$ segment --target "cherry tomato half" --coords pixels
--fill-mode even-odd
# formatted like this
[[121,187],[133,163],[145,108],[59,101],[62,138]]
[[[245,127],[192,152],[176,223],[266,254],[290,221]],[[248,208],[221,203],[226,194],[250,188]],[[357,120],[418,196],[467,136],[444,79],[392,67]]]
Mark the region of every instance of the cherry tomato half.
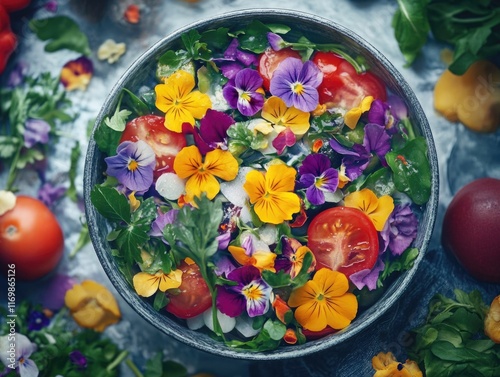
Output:
[[135,142],[139,140],[143,140],[150,145],[156,155],[156,165],[154,173],[154,179],[158,178],[162,173],[169,172],[173,172],[173,164],[175,157],[180,150],[186,146],[186,141],[184,135],[180,133],[176,133],[169,130],[164,126],[164,117],[153,115],[145,115],[136,118],[127,123],[122,135],[120,142],[127,141],[131,141]]
[[15,208],[0,216],[0,262],[3,270],[11,269],[8,265],[15,264],[15,277],[22,280],[35,280],[47,274],[55,268],[63,255],[64,247],[64,240],[63,233],[56,217],[44,203],[35,198],[19,195],[16,200]]
[[300,54],[296,51],[290,48],[287,48],[276,51],[269,47],[259,56],[258,71],[263,79],[263,86],[265,90],[269,91],[270,83],[273,73],[281,62],[288,57],[301,58]]
[[183,261],[178,267],[183,273],[182,278],[182,282],[179,288],[180,293],[176,295],[172,294],[168,295],[170,301],[165,308],[169,312],[175,315],[176,317],[186,319],[199,315],[211,307],[212,299],[208,287],[201,274],[199,268],[196,264],[188,264]]
[[371,269],[376,262],[379,249],[378,234],[370,218],[361,211],[355,208],[345,207],[340,206],[331,208],[319,213],[311,222],[308,229],[308,246],[316,257],[317,269],[324,267],[344,273],[348,277],[352,274],[364,269]]
[[369,96],[385,101],[387,96],[385,86],[382,80],[371,72],[367,72],[358,74],[353,66],[346,60],[332,52],[316,52],[312,60],[319,68],[323,73],[324,77],[322,82],[318,88],[320,104],[326,104],[328,108],[336,106],[344,107],[349,109],[359,105],[364,97]]

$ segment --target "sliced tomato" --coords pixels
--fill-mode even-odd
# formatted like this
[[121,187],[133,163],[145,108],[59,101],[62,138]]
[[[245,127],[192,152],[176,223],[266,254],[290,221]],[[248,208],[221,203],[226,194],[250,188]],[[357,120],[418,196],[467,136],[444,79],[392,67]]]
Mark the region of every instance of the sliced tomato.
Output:
[[263,86],[265,90],[269,91],[270,83],[273,73],[281,62],[288,57],[292,57],[301,59],[300,54],[296,51],[290,48],[287,48],[276,51],[269,47],[259,56],[258,71],[263,79]]
[[312,219],[308,229],[308,246],[316,257],[317,269],[324,267],[344,273],[348,277],[352,274],[364,269],[371,269],[375,264],[378,256],[379,246],[377,231],[369,217],[361,211],[355,208],[338,206],[325,210]]
[[179,288],[180,292],[179,294],[169,294],[168,297],[170,301],[165,308],[169,312],[179,318],[186,319],[199,315],[211,307],[212,301],[211,295],[208,287],[202,276],[198,266],[195,264],[188,264],[183,261],[178,267],[183,273],[182,278],[182,282]]
[[142,140],[149,144],[156,155],[156,165],[154,173],[155,179],[165,172],[173,172],[173,164],[175,157],[180,150],[186,146],[186,140],[183,134],[170,131],[164,125],[164,117],[153,115],[145,115],[136,118],[127,123],[122,135],[120,142],[127,141],[134,141]]
[[323,73],[324,77],[322,82],[318,88],[320,104],[325,104],[328,108],[340,106],[349,109],[358,106],[364,97],[369,96],[385,101],[387,96],[386,89],[383,81],[377,76],[370,71],[358,74],[353,66],[343,58],[332,52],[320,52],[315,53],[312,60],[319,68]]

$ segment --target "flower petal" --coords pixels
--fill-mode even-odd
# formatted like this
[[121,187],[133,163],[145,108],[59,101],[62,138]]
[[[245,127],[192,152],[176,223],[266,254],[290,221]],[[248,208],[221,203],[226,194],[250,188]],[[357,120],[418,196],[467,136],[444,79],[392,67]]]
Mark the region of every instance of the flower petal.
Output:
[[199,168],[202,166],[202,156],[199,150],[196,146],[189,146],[183,148],[177,155],[174,161],[174,171],[181,179],[185,179],[197,173]]
[[139,272],[133,276],[133,281],[134,289],[136,290],[137,294],[143,297],[150,297],[155,294],[158,289],[161,277],[155,274],[151,274],[143,272]]
[[266,191],[266,183],[265,176],[261,171],[253,170],[246,174],[245,181],[243,186],[245,190],[249,196],[250,203],[254,204],[261,198],[265,195]]
[[198,172],[189,178],[186,183],[186,192],[188,197],[200,196],[203,192],[207,194],[208,199],[212,199],[219,193],[220,189],[220,185],[218,181],[212,174],[205,172]]
[[230,181],[236,178],[238,171],[238,162],[232,154],[228,151],[224,151],[220,149],[216,149],[211,151],[206,154],[204,163],[203,164],[203,168],[208,172],[226,181]]
[[224,314],[230,317],[237,317],[243,313],[245,309],[246,305],[246,300],[241,294],[230,287],[226,286],[217,286],[217,308]]
[[277,164],[270,166],[266,174],[266,182],[267,190],[271,192],[278,192],[293,191],[295,184],[296,170],[295,169],[284,164]]
[[155,275],[160,275],[159,287],[160,291],[164,292],[169,289],[176,288],[177,288],[181,285],[182,281],[182,277],[183,273],[180,269],[175,269],[177,270],[173,270],[168,274],[166,274],[160,271]]

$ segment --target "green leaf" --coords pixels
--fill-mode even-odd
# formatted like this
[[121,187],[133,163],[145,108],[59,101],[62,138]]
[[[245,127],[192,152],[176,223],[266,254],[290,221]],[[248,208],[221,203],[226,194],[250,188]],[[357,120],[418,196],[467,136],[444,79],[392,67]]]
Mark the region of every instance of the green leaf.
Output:
[[149,358],[146,362],[144,377],[162,377],[163,375],[163,369],[162,354],[163,353],[159,352],[153,355],[153,357]]
[[21,141],[19,138],[15,137],[1,136],[0,134],[0,158],[4,159],[8,159],[13,157],[19,147],[21,143]]
[[147,225],[130,225],[125,228],[121,229],[117,238],[116,237],[116,242],[119,248],[121,254],[125,259],[128,264],[138,263],[142,263],[141,251],[141,247],[150,239],[148,234],[150,227]]
[[421,205],[426,203],[429,199],[431,191],[431,176],[430,165],[427,156],[427,147],[425,138],[421,137],[417,137],[408,142],[402,149],[390,152],[386,154],[386,160],[393,173],[394,184],[398,190],[408,195],[416,204]]
[[397,0],[398,8],[393,16],[392,25],[396,39],[400,49],[404,56],[408,66],[412,64],[425,44],[427,40],[430,29],[426,9],[429,0]]
[[268,270],[263,270],[262,272],[262,276],[265,281],[273,288],[280,288],[285,287],[291,285],[292,281],[290,274],[286,273],[284,270],[280,270],[275,272],[272,272]]
[[70,184],[66,194],[72,201],[77,202],[78,199],[77,194],[77,190],[75,182],[77,174],[78,164],[79,159],[81,154],[80,145],[78,140],[73,147],[71,151],[70,162],[70,166],[68,174]]
[[242,30],[243,34],[239,36],[240,48],[259,54],[265,51],[265,50],[269,45],[267,38],[267,33],[272,30],[260,21],[254,20],[246,29]]
[[380,273],[377,284],[378,287],[382,287],[384,280],[388,278],[392,274],[396,272],[400,272],[408,270],[412,267],[414,262],[417,257],[419,252],[417,248],[409,248],[403,252],[399,259],[395,260],[386,260],[384,270]]
[[128,117],[133,113],[130,111],[125,109],[121,110],[120,110],[118,106],[115,111],[115,112],[111,118],[107,117],[104,120],[104,124],[110,128],[115,131],[122,132],[124,131]]
[[286,327],[283,323],[278,320],[274,320],[270,319],[269,320],[265,322],[263,329],[268,332],[269,335],[271,339],[279,341],[283,338],[286,332]]
[[[156,75],[159,79],[159,81],[170,76],[172,74],[182,68],[182,69],[187,71],[191,73],[194,72],[194,66],[190,65],[191,58],[186,51],[182,50],[175,51],[171,50],[167,50],[160,58],[157,65]],[[190,66],[186,69],[187,64]]]
[[204,60],[208,61],[211,57],[211,53],[207,46],[207,43],[200,41],[201,36],[197,30],[193,29],[181,35],[181,38],[183,42],[188,54],[191,59],[196,60]]
[[159,311],[165,307],[168,303],[169,301],[165,293],[159,290],[158,290],[155,295],[153,306],[155,310]]
[[205,43],[210,50],[225,50],[229,44],[231,39],[228,34],[229,28],[221,27],[216,29],[208,30],[202,33],[200,37],[200,42]]
[[77,23],[69,17],[65,16],[56,16],[42,19],[36,19],[29,22],[29,26],[39,39],[43,41],[51,40],[45,47],[45,51],[52,52],[64,49],[67,49],[78,52],[84,55],[89,56],[91,53],[87,36],[81,31]]
[[448,342],[439,340],[434,342],[431,347],[431,351],[434,355],[442,360],[454,362],[461,362],[474,361],[480,357],[480,353],[476,351],[462,347],[456,347],[452,344]]
[[94,133],[94,139],[100,151],[104,153],[109,156],[113,156],[116,155],[116,152],[122,133],[114,130],[109,127],[103,122],[97,127]]
[[122,222],[129,223],[131,219],[130,206],[128,201],[124,195],[118,192],[115,188],[96,185],[91,192],[91,201],[92,203],[100,214],[109,220],[115,222]]
[[249,149],[257,150],[262,149],[267,147],[268,143],[263,134],[259,133],[255,134],[253,131],[248,128],[248,122],[237,122],[230,127],[227,131],[227,134],[229,138],[229,143],[228,147],[231,153],[236,156],[240,155]]
[[142,100],[129,90],[123,87],[123,91],[129,96],[124,97],[126,102],[133,111],[134,112],[139,116],[146,115],[150,113],[150,110],[148,105]]

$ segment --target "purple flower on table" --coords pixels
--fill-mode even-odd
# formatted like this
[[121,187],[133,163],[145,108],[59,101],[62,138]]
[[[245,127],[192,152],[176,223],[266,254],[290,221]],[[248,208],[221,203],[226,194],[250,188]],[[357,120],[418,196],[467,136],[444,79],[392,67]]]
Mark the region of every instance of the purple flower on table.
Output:
[[278,67],[274,72],[270,84],[270,91],[272,95],[279,97],[283,100],[288,107],[292,106],[302,111],[307,112],[313,111],[318,106],[319,100],[319,96],[317,88],[321,83],[323,78],[323,74],[315,64],[311,60],[304,63],[299,59],[290,57],[281,62]]
[[251,318],[265,314],[269,310],[270,304],[270,296],[272,289],[262,278],[259,269],[253,266],[247,265],[235,269],[228,274],[227,278],[237,283],[237,285],[231,286],[217,286],[217,308],[223,313],[231,317],[237,317],[246,311]]
[[44,8],[48,11],[54,13],[57,11],[58,6],[58,2],[54,0],[50,0],[45,3]]
[[385,159],[385,155],[390,149],[390,137],[386,131],[385,127],[372,123],[366,124],[364,129],[365,133],[364,138],[363,145],[367,152],[377,155],[383,166],[387,166]]
[[15,333],[15,359],[12,363],[12,354],[10,351],[11,335],[0,336],[0,361],[7,367],[12,365],[17,369],[18,373],[21,377],[37,377],[39,373],[38,367],[34,361],[30,359],[31,354],[36,351],[36,344],[32,343],[24,334]]
[[175,209],[172,209],[164,213],[159,214],[153,222],[152,221],[150,232],[149,230],[149,235],[155,237],[163,237],[163,230],[167,224],[173,224],[177,217],[179,210]]
[[258,62],[258,56],[256,54],[238,49],[239,45],[238,39],[234,38],[227,48],[224,54],[223,58],[218,58],[212,59],[219,65],[223,75],[229,79],[233,79],[239,71],[252,65],[256,65]]
[[76,366],[80,370],[87,368],[87,359],[83,353],[82,354],[79,350],[75,350],[71,352],[70,351],[69,358],[71,363]]
[[342,163],[345,168],[345,175],[352,181],[359,177],[363,172],[369,163],[371,158],[371,153],[368,152],[363,145],[358,144],[354,144],[351,148],[345,147],[336,140],[332,138],[329,143],[333,150],[343,156]]
[[267,38],[269,43],[271,47],[274,51],[278,51],[286,47],[287,47],[287,45],[283,38],[279,35],[275,33],[269,32],[267,34]]
[[22,84],[26,75],[28,72],[28,64],[24,61],[19,61],[14,67],[9,76],[6,83],[7,87],[12,88],[13,88]]
[[52,207],[57,201],[63,197],[67,190],[64,186],[54,186],[46,181],[39,189],[38,194],[38,199],[42,201],[47,207]]
[[200,122],[200,127],[194,127],[186,123],[183,126],[183,132],[193,134],[195,144],[203,155],[212,150],[219,148],[223,150],[227,150],[227,131],[235,122],[232,117],[222,112],[216,110],[208,109],[205,115]]
[[32,148],[35,144],[39,143],[43,144],[47,144],[49,140],[49,133],[51,128],[49,124],[45,121],[41,119],[28,119],[25,124],[24,141],[24,146],[28,148]]
[[223,94],[228,103],[231,108],[239,110],[242,115],[247,116],[252,116],[262,109],[264,102],[264,95],[258,91],[262,87],[263,80],[259,73],[253,69],[245,68],[237,73],[234,78],[234,80],[230,80],[223,89]]
[[416,237],[417,233],[418,221],[409,204],[400,204],[396,205],[384,228],[381,233],[386,237],[388,237],[388,246],[394,256],[400,256],[411,244]]
[[300,186],[306,188],[306,197],[309,202],[314,205],[320,205],[325,203],[325,192],[335,192],[338,186],[339,179],[337,170],[331,167],[330,159],[326,155],[320,154],[309,154],[303,161],[298,170],[300,177]]
[[369,290],[373,290],[377,288],[377,283],[380,272],[384,269],[385,265],[383,261],[379,258],[372,269],[365,269],[357,272],[350,275],[349,279],[358,289],[362,289],[366,286]]
[[106,174],[117,178],[118,182],[126,188],[133,191],[142,192],[148,190],[153,182],[153,173],[156,162],[155,154],[151,147],[145,142],[141,140],[136,142],[126,141],[120,144],[117,149],[117,155],[105,158],[107,166]]
[[34,310],[29,313],[27,320],[28,324],[28,330],[31,331],[36,331],[40,330],[45,327],[47,327],[50,323],[50,318],[43,312],[35,310]]

